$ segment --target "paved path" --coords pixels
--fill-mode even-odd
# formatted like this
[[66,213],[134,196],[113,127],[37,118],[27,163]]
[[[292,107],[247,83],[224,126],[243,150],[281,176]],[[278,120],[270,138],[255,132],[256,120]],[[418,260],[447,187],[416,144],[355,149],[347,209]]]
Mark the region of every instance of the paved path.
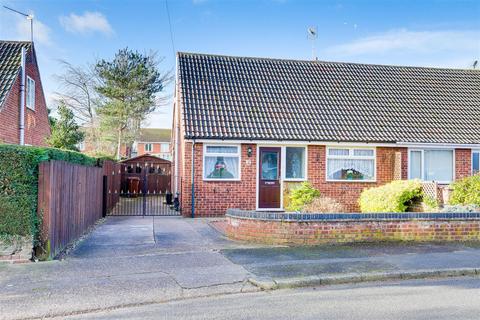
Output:
[[445,320],[459,319],[464,320],[478,320],[480,313],[480,279],[464,278],[432,281],[410,281],[356,285],[348,285],[254,293],[202,298],[141,306],[70,317],[66,319],[233,319],[310,319],[314,320],[323,319],[355,320],[359,319],[380,320],[424,320],[428,319]]

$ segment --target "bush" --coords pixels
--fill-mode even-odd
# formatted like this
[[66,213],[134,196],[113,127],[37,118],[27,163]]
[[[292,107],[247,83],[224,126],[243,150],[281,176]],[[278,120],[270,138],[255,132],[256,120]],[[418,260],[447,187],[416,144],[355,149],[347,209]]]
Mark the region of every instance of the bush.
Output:
[[480,174],[478,174],[473,176],[465,178],[456,182],[451,185],[452,189],[453,189],[449,200],[449,204],[454,205],[469,205],[473,204],[479,206],[480,206]]
[[316,189],[308,182],[304,182],[299,186],[294,188],[290,191],[289,198],[288,206],[286,209],[289,211],[301,211],[305,205],[311,203],[315,198],[320,196],[320,192]]
[[398,180],[379,187],[375,187],[364,190],[361,194],[359,201],[360,208],[362,212],[405,212],[412,200],[422,197],[423,194],[420,180]]
[[4,238],[10,236],[36,236],[39,226],[37,214],[38,172],[38,166],[40,162],[51,160],[60,160],[83,165],[93,166],[97,164],[97,160],[77,152],[65,151],[53,148],[35,147],[12,145],[6,145],[0,144],[0,238]]
[[314,198],[312,202],[304,206],[302,212],[311,213],[337,213],[346,212],[343,206],[335,200],[331,198],[323,196],[319,196],[321,197]]

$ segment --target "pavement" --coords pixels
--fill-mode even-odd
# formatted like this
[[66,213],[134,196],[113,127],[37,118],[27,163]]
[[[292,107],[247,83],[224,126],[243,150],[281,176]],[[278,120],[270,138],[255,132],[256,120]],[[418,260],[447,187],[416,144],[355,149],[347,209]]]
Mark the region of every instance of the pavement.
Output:
[[416,244],[394,243],[346,245],[310,247],[267,247],[231,241],[212,228],[208,219],[186,219],[179,217],[109,217],[75,247],[63,260],[19,265],[0,265],[0,319],[18,319],[88,314],[111,310],[201,298],[219,299],[228,295],[246,294],[267,289],[272,289],[366,281],[465,275],[478,275],[480,266],[480,243],[434,244]]
[[269,319],[273,320],[288,319],[316,320],[320,319],[333,320],[355,320],[359,319],[380,320],[422,320],[426,319],[447,320],[457,319],[468,320],[478,320],[480,312],[480,278],[451,278],[439,280],[406,280],[408,281],[339,285],[322,287],[281,290],[198,298],[175,301],[159,304],[153,304],[78,315],[65,318],[70,320],[91,319],[178,319],[192,320],[205,319]]

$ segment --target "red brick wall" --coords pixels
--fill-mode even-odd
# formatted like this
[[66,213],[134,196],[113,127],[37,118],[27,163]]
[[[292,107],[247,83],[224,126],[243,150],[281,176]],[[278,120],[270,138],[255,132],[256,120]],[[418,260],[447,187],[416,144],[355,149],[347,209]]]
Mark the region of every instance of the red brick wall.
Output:
[[[26,64],[26,75],[35,80],[35,111],[25,107],[25,144],[41,146],[47,146],[45,140],[50,134],[50,128],[48,120],[48,113],[40,76],[38,68],[35,59],[30,50],[27,55]],[[20,86],[21,76],[19,72],[16,80],[9,93],[0,111],[0,123],[9,125],[0,125],[0,142],[15,144],[20,143],[19,125],[20,111]]]
[[424,221],[417,220],[397,221],[358,221],[302,222],[269,221],[253,219],[245,219],[233,217],[227,217],[226,234],[231,238],[238,240],[251,241],[268,244],[299,245],[314,245],[328,243],[335,243],[377,241],[405,241],[459,241],[480,240],[480,221],[476,220]]
[[361,192],[365,188],[384,184],[393,180],[395,152],[402,152],[402,179],[407,179],[408,173],[407,148],[392,148],[380,147],[376,148],[376,182],[338,182],[326,181],[326,146],[309,145],[308,150],[308,180],[325,195],[334,199],[343,204],[348,211],[358,211],[359,207],[357,202]]
[[456,149],[455,152],[455,178],[456,180],[461,179],[467,177],[471,175],[472,165],[472,156],[471,149]]
[[[236,208],[250,210],[254,210],[256,206],[256,145],[242,144],[241,171],[241,181],[230,182],[214,181],[203,181],[202,173],[203,167],[203,144],[195,144],[195,186],[196,216],[215,216],[224,215],[227,208]],[[392,181],[394,177],[395,153],[401,152],[401,173],[402,179],[408,179],[408,149],[404,147],[376,147],[376,182],[336,182],[326,181],[326,146],[308,145],[308,179],[322,194],[335,199],[344,205],[346,210],[352,212],[359,211],[358,199],[363,189],[374,186],[378,186]],[[191,143],[182,140],[179,157],[181,161],[179,171],[181,187],[181,204],[183,216],[191,216]],[[458,149],[456,152],[455,163],[456,179],[470,175],[471,169],[471,151],[467,149]],[[248,146],[252,146],[253,154],[251,158],[247,158],[246,151]],[[250,165],[245,164],[247,159],[251,161]]]
[[[241,181],[203,181],[203,144],[197,143],[195,147],[195,216],[199,217],[224,215],[228,208],[255,209],[256,205],[256,150],[255,145],[245,144],[241,144]],[[191,153],[192,143],[189,142],[184,144],[183,149],[184,154],[183,159],[182,192],[181,202],[183,216],[191,216],[191,162],[192,158]],[[251,157],[247,156],[247,147],[252,145],[253,153]]]

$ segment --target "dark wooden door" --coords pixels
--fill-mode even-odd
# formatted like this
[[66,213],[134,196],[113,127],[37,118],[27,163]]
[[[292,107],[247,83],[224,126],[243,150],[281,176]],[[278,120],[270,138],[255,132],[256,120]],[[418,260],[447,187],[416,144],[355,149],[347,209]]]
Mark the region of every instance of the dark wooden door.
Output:
[[281,207],[281,185],[280,180],[281,174],[280,170],[281,166],[280,162],[281,160],[281,148],[277,147],[259,147],[259,196],[258,207],[264,209],[270,208],[273,209],[277,209]]

